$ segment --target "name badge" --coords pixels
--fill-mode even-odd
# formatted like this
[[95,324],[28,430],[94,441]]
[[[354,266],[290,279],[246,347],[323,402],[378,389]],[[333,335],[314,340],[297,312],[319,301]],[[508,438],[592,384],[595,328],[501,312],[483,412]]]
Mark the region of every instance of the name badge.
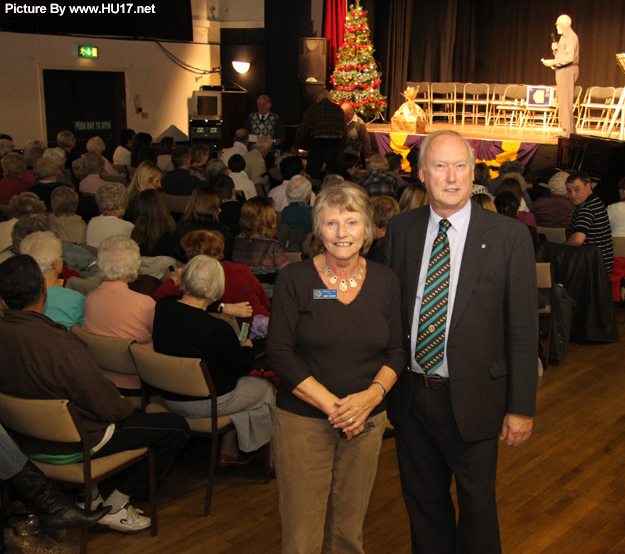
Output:
[[335,289],[314,289],[314,299],[338,299],[338,291]]

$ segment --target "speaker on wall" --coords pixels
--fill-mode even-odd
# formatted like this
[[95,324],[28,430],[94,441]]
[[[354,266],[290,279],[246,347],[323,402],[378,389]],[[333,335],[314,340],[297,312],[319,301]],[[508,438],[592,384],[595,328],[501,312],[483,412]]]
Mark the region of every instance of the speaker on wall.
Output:
[[299,83],[316,83],[325,85],[328,62],[328,44],[329,40],[325,38],[300,38],[299,57]]

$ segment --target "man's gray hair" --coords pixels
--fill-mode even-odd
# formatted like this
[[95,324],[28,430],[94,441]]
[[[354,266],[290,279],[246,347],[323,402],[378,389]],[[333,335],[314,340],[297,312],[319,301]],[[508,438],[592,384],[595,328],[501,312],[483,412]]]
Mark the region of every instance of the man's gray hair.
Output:
[[130,283],[137,279],[139,270],[141,266],[141,258],[138,244],[133,240],[122,235],[114,235],[102,241],[98,249],[98,265],[104,276],[105,280],[110,281],[124,280]]
[[207,299],[213,302],[220,299],[223,295],[225,290],[225,278],[223,269],[220,263],[215,259],[205,255],[199,255],[194,257],[185,267],[182,272],[180,282],[180,288],[183,293],[196,298]]
[[52,211],[56,217],[65,216],[72,216],[76,214],[77,206],[78,208],[79,198],[78,193],[70,187],[66,186],[61,186],[53,190],[51,197],[51,205]]
[[475,155],[473,150],[467,140],[462,137],[459,133],[449,130],[440,130],[428,135],[421,145],[420,149],[418,165],[420,169],[424,169],[425,157],[430,144],[436,137],[446,134],[455,136],[461,139],[465,144],[469,153],[471,162],[471,169],[475,169]]
[[270,136],[263,135],[263,136],[258,137],[255,147],[257,149],[260,151],[268,151],[271,149],[272,145],[272,140]]
[[38,180],[46,180],[54,176],[59,171],[56,165],[50,158],[39,158],[35,163],[33,167],[33,171]]
[[32,213],[23,216],[16,222],[13,228],[11,236],[12,238],[12,246],[14,250],[19,251],[20,245],[23,239],[35,232],[42,231],[51,231],[58,235],[59,227],[56,223],[49,219],[48,215],[45,213]]
[[82,156],[80,165],[82,170],[85,174],[101,174],[105,166],[105,162],[104,158],[100,155],[94,152],[89,152]]
[[60,148],[57,147],[53,148],[49,148],[43,153],[43,158],[47,158],[53,161],[59,170],[62,171],[65,167],[66,156],[66,152]]
[[44,275],[53,269],[54,262],[61,261],[63,256],[62,242],[52,231],[39,231],[31,234],[22,240],[20,247],[20,254],[30,255],[37,263],[41,271]]
[[305,177],[301,175],[296,175],[287,183],[286,190],[286,195],[290,202],[296,203],[297,202],[304,202],[309,199],[312,190],[312,186],[309,180]]
[[87,143],[86,148],[87,152],[91,152],[96,153],[100,155],[103,153],[106,148],[105,142],[99,136],[95,136],[90,139]]

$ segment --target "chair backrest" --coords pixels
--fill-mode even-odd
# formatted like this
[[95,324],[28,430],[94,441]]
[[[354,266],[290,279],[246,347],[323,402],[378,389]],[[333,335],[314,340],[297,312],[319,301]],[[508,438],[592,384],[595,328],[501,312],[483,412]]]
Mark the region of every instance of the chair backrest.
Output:
[[24,399],[0,393],[0,421],[9,428],[22,434],[38,439],[59,442],[74,443],[81,442],[81,436],[69,410],[69,399]]
[[127,167],[123,164],[113,163],[110,165],[121,175],[127,175],[128,169],[127,171]]
[[506,88],[504,102],[508,100],[520,100],[525,101],[527,97],[527,85],[510,85]]
[[104,181],[111,182],[115,182],[120,183],[125,186],[128,186],[128,180],[126,175],[125,174],[115,175],[111,175],[104,173],[100,176]]
[[456,87],[455,83],[432,83],[431,88],[431,94],[451,94],[455,96],[456,92]]
[[613,244],[614,257],[620,257],[625,258],[625,237],[621,236],[612,236]]
[[100,369],[116,373],[131,375],[137,375],[137,370],[129,350],[130,345],[136,342],[134,339],[114,337],[107,337],[93,334],[85,331],[80,325],[72,326],[72,332],[87,343],[87,348],[89,353]]
[[536,263],[537,279],[538,289],[551,289],[553,284],[552,278],[551,263]]
[[184,213],[185,209],[190,198],[190,196],[180,196],[163,193],[162,192],[161,196],[165,201],[170,211],[174,213]]
[[415,90],[418,89],[417,98],[426,99],[429,97],[430,87],[428,82],[407,82],[406,85],[407,88],[410,87],[414,88]]
[[484,83],[479,84],[475,83],[466,83],[464,87],[464,94],[475,95],[488,95],[489,91],[489,85]]
[[538,226],[537,231],[538,235],[542,234],[546,236],[548,242],[556,243],[561,244],[566,241],[566,228],[551,228]]
[[130,351],[142,381],[162,390],[187,396],[204,397],[208,398],[215,393],[211,378],[205,363],[200,358],[185,358],[165,355],[147,349],[137,344],[130,345]]
[[610,103],[615,95],[615,87],[593,87],[588,91],[589,102],[593,103],[598,102]]
[[615,93],[612,99],[612,103],[617,105],[623,93],[624,87],[618,87],[617,89],[616,87]]

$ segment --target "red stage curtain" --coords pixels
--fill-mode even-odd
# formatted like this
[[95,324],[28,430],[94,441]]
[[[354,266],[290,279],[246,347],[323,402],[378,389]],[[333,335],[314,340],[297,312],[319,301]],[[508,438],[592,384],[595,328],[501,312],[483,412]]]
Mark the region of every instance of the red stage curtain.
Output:
[[335,66],[338,47],[342,44],[343,40],[344,28],[347,11],[347,0],[326,0],[325,5],[325,14],[324,37],[329,39],[328,64],[328,82]]

